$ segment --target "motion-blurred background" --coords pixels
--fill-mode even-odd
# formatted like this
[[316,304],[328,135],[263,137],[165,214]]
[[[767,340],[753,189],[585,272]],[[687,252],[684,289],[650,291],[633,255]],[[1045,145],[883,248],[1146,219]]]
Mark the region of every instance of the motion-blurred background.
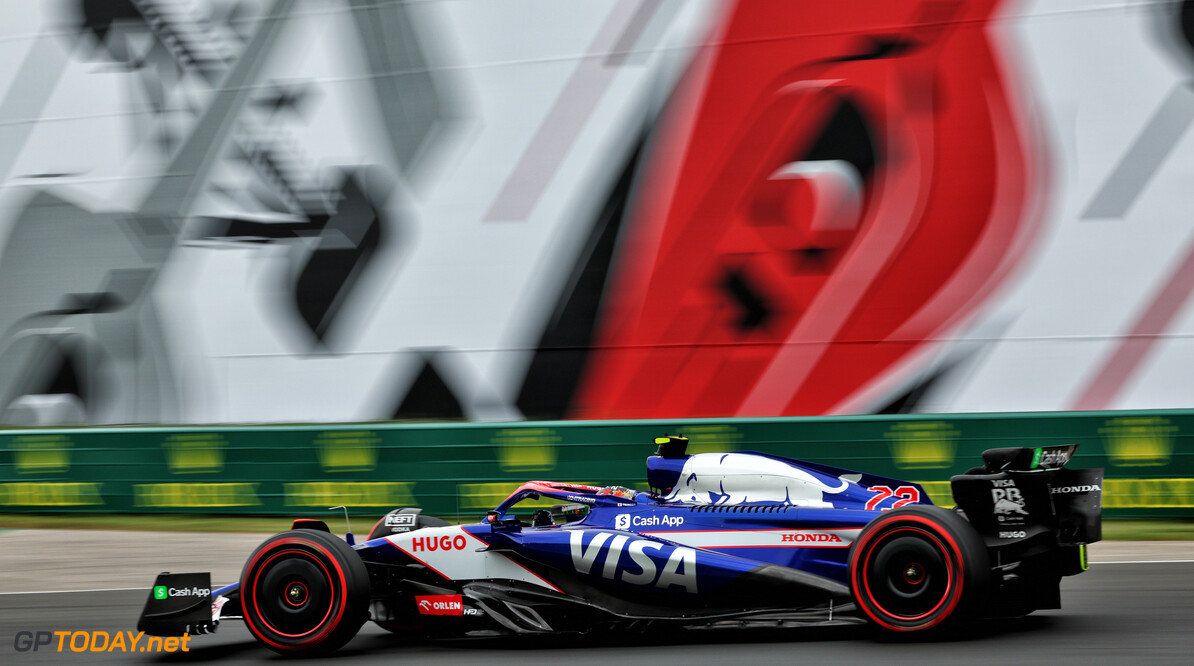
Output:
[[[295,490],[307,505],[342,503],[359,483],[432,478],[449,485],[424,491],[456,507],[507,486],[462,490],[459,484],[535,474],[619,482],[631,467],[589,467],[602,444],[646,444],[659,429],[686,428],[711,448],[764,448],[940,482],[987,446],[1031,437],[1083,442],[1090,464],[1109,466],[1108,506],[1117,501],[1112,479],[1152,484],[1122,492],[1124,506],[1194,512],[1190,450],[1194,393],[1194,239],[1190,223],[1194,169],[1194,2],[1143,0],[743,2],[692,0],[509,1],[473,0],[59,0],[5,4],[0,38],[0,424],[42,427],[5,434],[0,505],[10,508],[281,510],[286,481],[342,484]],[[228,423],[350,423],[395,420],[481,425],[225,429]],[[177,423],[185,429],[51,430],[47,427]],[[436,503],[414,485],[367,501]],[[602,430],[587,420],[655,419]],[[981,417],[973,414],[1060,411],[1063,415]],[[417,470],[414,461],[476,466]],[[846,414],[824,422],[779,418]]]

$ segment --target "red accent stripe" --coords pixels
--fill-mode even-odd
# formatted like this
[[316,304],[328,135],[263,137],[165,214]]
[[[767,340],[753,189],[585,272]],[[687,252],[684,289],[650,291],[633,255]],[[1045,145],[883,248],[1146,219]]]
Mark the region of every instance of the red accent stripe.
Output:
[[[520,567],[552,589],[564,595],[564,592],[536,573],[532,571],[520,563],[515,561],[508,556],[505,558]],[[447,580],[454,580],[433,567],[423,560],[415,556],[405,549],[391,541],[392,545],[441,576]],[[459,526],[462,532],[486,546],[490,545],[466,530],[463,526]]]
[[389,542],[394,546],[429,569],[435,572],[446,580],[454,580],[452,579],[435,568],[422,559],[398,545],[392,541]]
[[[552,589],[559,593],[563,594],[565,593],[538,574],[525,566],[506,555],[502,553],[508,560],[520,567]],[[466,534],[486,546],[489,546],[489,544],[467,530],[464,526],[460,526],[460,529]]]
[[1126,336],[1122,338],[1118,347],[1083,393],[1074,404],[1074,409],[1081,410],[1107,409],[1134,373],[1160,337],[1169,326],[1194,289],[1194,243],[1191,243],[1186,256]]
[[514,564],[520,567],[552,589],[559,593],[564,594],[564,592],[546,580],[541,576],[515,560],[505,553],[499,553],[502,555],[508,560]]
[[470,532],[461,524],[460,528],[467,536],[472,538],[476,540],[483,545],[487,547],[489,546],[489,544],[475,535]]

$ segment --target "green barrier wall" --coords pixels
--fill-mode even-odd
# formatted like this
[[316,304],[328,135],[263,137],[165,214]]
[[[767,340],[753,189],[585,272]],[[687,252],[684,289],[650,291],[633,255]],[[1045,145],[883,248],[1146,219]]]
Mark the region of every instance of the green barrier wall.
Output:
[[802,458],[923,483],[937,503],[951,505],[947,479],[977,464],[982,450],[993,447],[1077,443],[1081,445],[1074,467],[1102,467],[1106,469],[1105,516],[1194,516],[1194,410],[1173,411],[646,421],[582,421],[497,424],[378,424],[180,428],[104,428],[4,431],[0,436],[0,512],[236,513],[321,515],[328,506],[346,504],[358,515],[378,515],[395,506],[420,506],[433,515],[481,515],[521,482],[535,478],[644,487],[644,458],[653,451],[652,439],[667,432],[689,435],[692,452],[755,450]]

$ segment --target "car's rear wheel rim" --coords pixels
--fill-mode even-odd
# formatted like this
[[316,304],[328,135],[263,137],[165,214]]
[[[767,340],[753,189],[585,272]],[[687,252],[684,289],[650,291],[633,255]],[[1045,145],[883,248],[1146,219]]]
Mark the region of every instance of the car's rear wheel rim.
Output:
[[871,543],[863,563],[864,594],[875,610],[892,620],[903,622],[915,622],[925,620],[945,606],[957,589],[957,576],[945,545],[934,533],[918,527],[900,527],[880,535]]

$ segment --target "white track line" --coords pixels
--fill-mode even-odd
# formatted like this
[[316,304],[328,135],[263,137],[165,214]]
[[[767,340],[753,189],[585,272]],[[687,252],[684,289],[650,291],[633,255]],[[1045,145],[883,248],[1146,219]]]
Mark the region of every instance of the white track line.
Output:
[[1194,560],[1188,559],[1173,559],[1169,560],[1127,560],[1090,562],[1091,565],[1100,564],[1145,564],[1168,563],[1194,563]]
[[[130,588],[110,588],[77,590],[51,590],[35,591],[13,592],[0,592],[0,596],[34,594],[63,594],[80,593],[103,592],[140,591],[149,591],[153,587],[132,587]],[[213,586],[213,589],[219,589],[225,586]]]
[[114,592],[125,591],[148,590],[152,588],[146,587],[134,587],[132,588],[109,588],[82,590],[54,590],[36,591],[14,592],[0,592],[0,596],[9,595],[36,594],[76,593],[97,592]]

